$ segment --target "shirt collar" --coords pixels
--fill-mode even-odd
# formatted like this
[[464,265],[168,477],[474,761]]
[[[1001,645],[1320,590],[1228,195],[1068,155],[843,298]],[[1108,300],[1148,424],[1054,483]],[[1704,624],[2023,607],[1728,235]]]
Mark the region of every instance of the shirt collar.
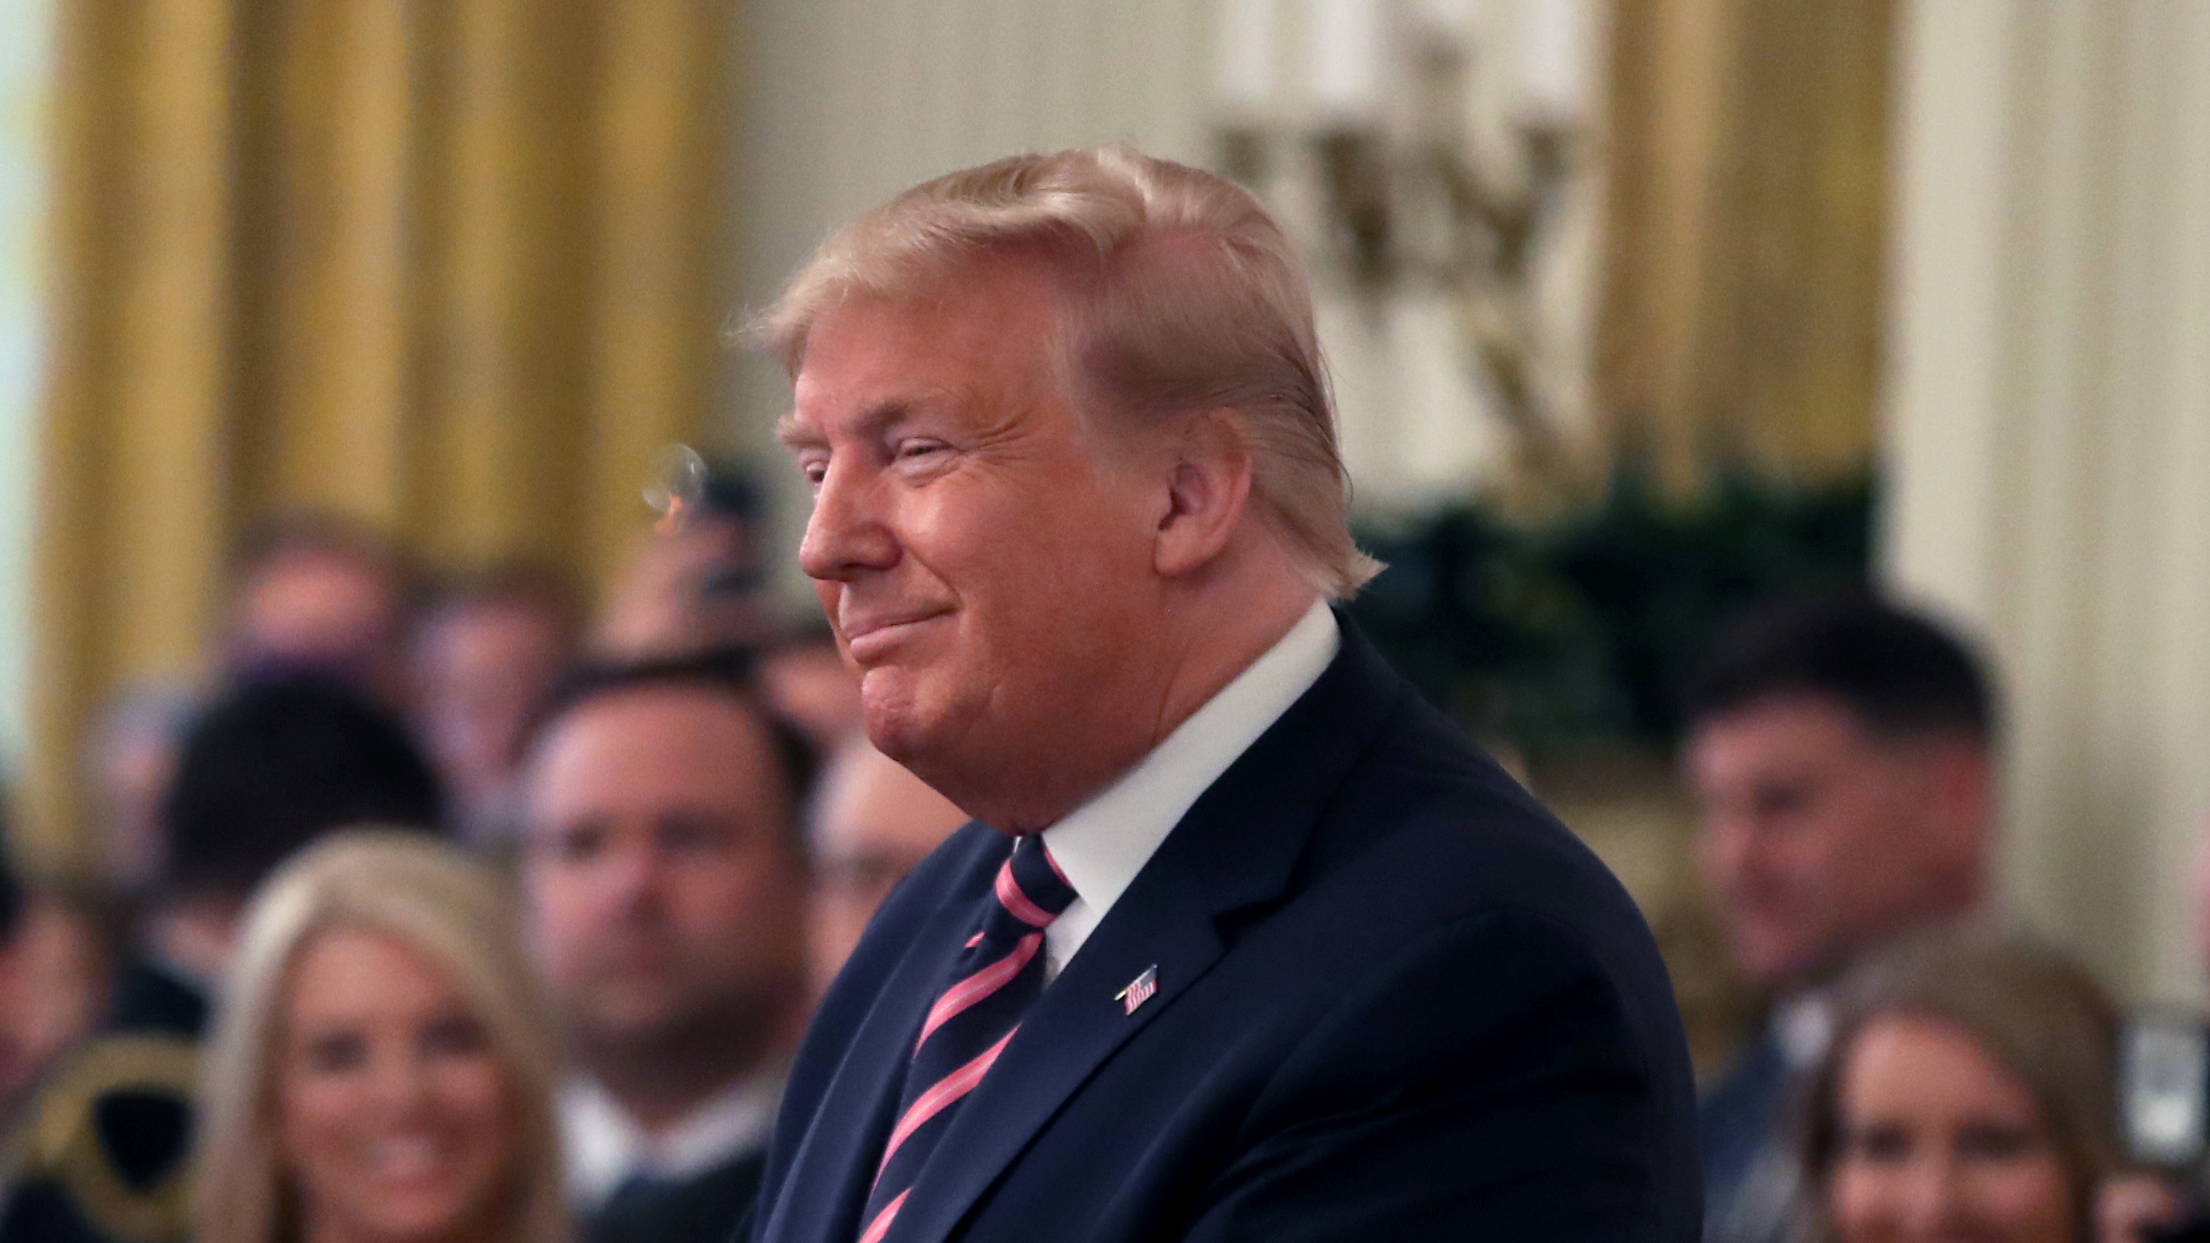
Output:
[[1198,798],[1320,677],[1340,649],[1338,626],[1326,601],[1317,601],[1286,634],[1114,783],[1044,832],[1044,840],[1066,880],[1094,916],[1100,920]]
[[647,1134],[595,1080],[578,1075],[561,1092],[560,1111],[569,1164],[568,1190],[570,1201],[587,1209],[599,1205],[632,1175],[679,1182],[766,1145],[785,1084],[785,1068],[779,1067],[744,1077],[704,1100],[678,1123],[659,1135]]

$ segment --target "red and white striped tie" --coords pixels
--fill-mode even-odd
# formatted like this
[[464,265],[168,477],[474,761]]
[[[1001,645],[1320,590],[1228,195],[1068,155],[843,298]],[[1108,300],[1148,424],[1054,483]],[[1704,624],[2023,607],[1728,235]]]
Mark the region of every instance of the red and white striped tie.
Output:
[[1010,856],[997,872],[992,901],[986,905],[981,927],[968,941],[953,970],[951,982],[924,1019],[907,1073],[895,1127],[889,1135],[863,1215],[859,1243],[881,1243],[963,1100],[983,1078],[1013,1036],[1025,1011],[1042,992],[1044,930],[1076,897],[1036,833],[1016,838]]

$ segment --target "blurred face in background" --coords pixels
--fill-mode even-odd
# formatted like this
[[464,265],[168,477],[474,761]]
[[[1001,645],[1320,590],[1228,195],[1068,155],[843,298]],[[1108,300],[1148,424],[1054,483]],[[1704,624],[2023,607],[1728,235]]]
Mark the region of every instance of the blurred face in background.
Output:
[[382,568],[333,549],[304,547],[272,554],[240,586],[233,606],[228,662],[234,670],[274,665],[310,667],[345,676],[387,702],[400,703],[405,692],[401,639],[405,608],[401,586]]
[[811,931],[811,973],[816,991],[824,990],[857,944],[870,918],[898,881],[968,819],[965,813],[900,765],[858,738],[841,750],[823,780],[816,804],[813,833],[815,897]]
[[1977,897],[1988,802],[1986,758],[1976,742],[1948,736],[1893,738],[1867,730],[1849,708],[1826,697],[1799,695],[1758,701],[1699,723],[1684,752],[1688,777],[1704,808],[1698,859],[1725,921],[1742,971],[1757,983],[1781,988],[1814,980],[1846,959],[1911,927],[1962,914]]
[[538,746],[530,769],[525,877],[532,923],[532,948],[584,1060],[636,1061],[688,1050],[763,1052],[804,990],[806,869],[789,817],[789,798],[773,736],[757,711],[730,695],[709,688],[644,686],[610,691],[575,706],[553,724]]
[[2083,1190],[2074,1186],[2030,1090],[1967,1031],[1951,1023],[1893,1014],[1868,1021],[1846,1051],[1837,1087],[1839,1142],[1827,1185],[1828,1207],[1843,1243],[2079,1243]]
[[89,909],[51,894],[33,893],[10,934],[0,935],[0,1131],[4,1131],[17,1108],[30,1098],[46,1072],[93,1030],[104,1009],[107,968],[99,933]]
[[564,619],[522,600],[486,599],[461,603],[427,620],[413,650],[415,700],[425,739],[442,776],[466,808],[476,808],[503,795],[517,774],[527,727],[567,663],[570,653]]
[[304,1237],[320,1243],[423,1243],[467,1237],[496,1237],[499,1216],[513,1211],[518,1182],[519,1127],[513,1091],[481,1021],[450,981],[413,949],[384,935],[341,928],[320,934],[301,952],[288,984],[278,1088],[280,1152],[298,1196]]

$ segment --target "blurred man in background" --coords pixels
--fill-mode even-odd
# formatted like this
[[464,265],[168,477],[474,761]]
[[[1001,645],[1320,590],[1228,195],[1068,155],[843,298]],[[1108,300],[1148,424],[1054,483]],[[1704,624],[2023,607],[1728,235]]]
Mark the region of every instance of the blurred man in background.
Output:
[[695,658],[587,671],[562,692],[535,741],[528,769],[524,875],[532,946],[564,1025],[577,1072],[562,1102],[574,1202],[592,1243],[723,1241],[756,1192],[788,1061],[806,1019],[805,930],[807,867],[794,816],[804,782],[798,742],[773,724],[735,661]]
[[168,851],[160,808],[172,780],[182,738],[198,706],[189,691],[173,685],[143,683],[123,688],[105,703],[87,729],[82,751],[85,815],[97,852],[97,876],[109,896],[128,902],[142,898],[162,875]]
[[1769,1020],[1702,1105],[1700,1124],[1707,1179],[1706,1238],[1731,1243],[1778,1240],[1785,1231],[1796,1180],[1778,1122],[1790,1074],[1823,1056],[1830,1031],[1821,987],[1852,961],[1910,931],[1965,916],[1979,904],[1992,829],[1992,698],[1986,679],[1965,644],[1930,621],[1863,594],[1806,595],[1739,618],[1714,644],[1687,697],[1685,768],[1704,809],[1698,854],[1744,976],[1776,998]]
[[970,817],[904,767],[875,749],[862,734],[853,734],[835,754],[823,773],[812,807],[810,842],[813,861],[814,899],[811,915],[811,971],[816,995],[825,990],[855,946],[873,914],[897,882]]
[[194,722],[184,741],[162,814],[168,857],[137,930],[135,957],[118,978],[104,1034],[66,1056],[30,1107],[27,1133],[35,1137],[0,1207],[0,1239],[8,1243],[182,1239],[187,1231],[189,1190],[185,1164],[192,1119],[198,1046],[206,1031],[213,991],[233,951],[238,919],[252,891],[285,857],[325,832],[363,821],[428,829],[441,823],[443,800],[432,771],[399,724],[352,689],[312,677],[254,680],[218,700]]
[[232,561],[228,602],[221,642],[222,667],[231,677],[250,676],[272,669],[314,671],[358,685],[389,706],[403,705],[406,689],[403,643],[413,594],[411,569],[386,540],[363,526],[329,515],[311,514],[270,521],[245,537]]
[[[0,875],[0,1148],[17,1114],[48,1070],[98,1024],[106,1006],[107,976],[111,965],[104,908],[81,891],[17,882]],[[0,844],[0,873],[7,870],[4,844]]]
[[446,587],[422,612],[409,647],[413,706],[419,732],[455,802],[455,822],[465,840],[480,846],[510,846],[520,829],[520,770],[529,729],[552,689],[575,655],[582,631],[582,603],[571,583],[550,568],[520,562],[499,566]]
[[108,963],[106,923],[97,904],[81,893],[22,877],[15,871],[5,818],[0,816],[0,1154],[4,1154],[17,1116],[48,1069],[93,1028],[104,1008]]

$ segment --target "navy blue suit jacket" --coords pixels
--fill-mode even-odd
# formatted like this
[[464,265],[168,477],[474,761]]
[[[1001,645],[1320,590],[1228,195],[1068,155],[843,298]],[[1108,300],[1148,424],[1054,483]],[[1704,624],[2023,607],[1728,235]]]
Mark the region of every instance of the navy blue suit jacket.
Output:
[[[1639,913],[1603,865],[1414,693],[1345,622],[1343,650],[1319,681],[1200,798],[1046,992],[956,1119],[893,1225],[891,1243],[978,1241],[1491,1239],[1690,1243],[1699,1235],[1700,1188],[1689,1061],[1665,970]],[[918,1028],[976,920],[1007,843],[977,823],[957,833],[892,894],[824,1001],[795,1064],[756,1213],[760,1243],[852,1243]],[[1114,995],[1154,965],[1158,993],[1130,1014]]]

